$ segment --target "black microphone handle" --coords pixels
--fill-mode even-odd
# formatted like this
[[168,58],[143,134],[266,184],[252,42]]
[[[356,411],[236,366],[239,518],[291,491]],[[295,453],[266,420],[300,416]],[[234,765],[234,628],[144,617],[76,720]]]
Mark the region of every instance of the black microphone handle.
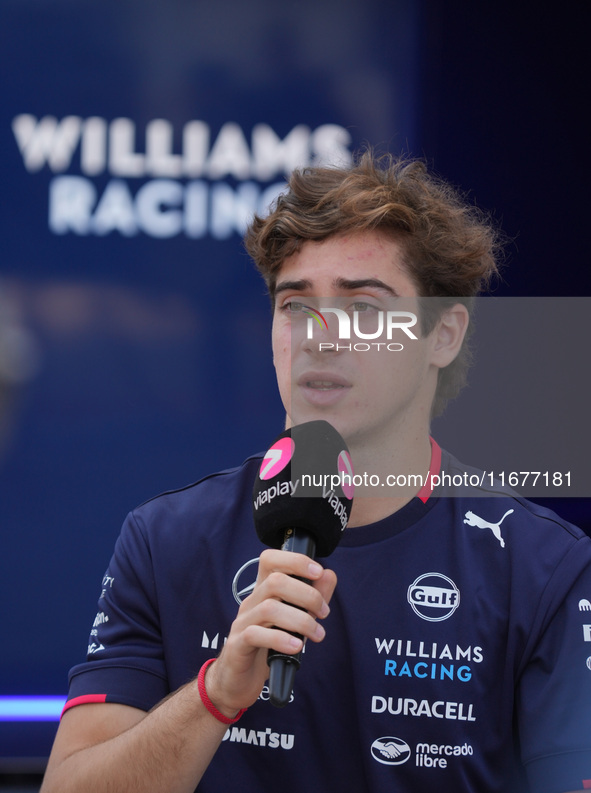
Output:
[[[283,654],[273,650],[268,651],[268,664],[270,669],[269,680],[269,690],[270,702],[276,707],[283,707],[288,704],[295,681],[295,675],[300,665],[302,651],[294,655]],[[314,560],[316,551],[316,543],[309,533],[301,529],[290,528],[285,530],[284,541],[281,550],[305,554]],[[309,584],[313,583],[305,578],[296,577]],[[292,634],[301,639],[301,635],[294,633]]]

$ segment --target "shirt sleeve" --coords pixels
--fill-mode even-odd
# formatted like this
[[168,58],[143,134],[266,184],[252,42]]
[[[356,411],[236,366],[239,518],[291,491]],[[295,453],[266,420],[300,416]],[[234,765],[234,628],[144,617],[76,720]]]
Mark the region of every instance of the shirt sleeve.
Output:
[[75,705],[90,702],[112,702],[129,705],[147,711],[169,693],[150,550],[145,535],[131,512],[124,524],[109,566],[103,578],[97,613],[90,632],[86,662],[74,667],[69,674],[69,692],[64,711]]
[[[522,675],[517,692],[517,702],[522,756],[531,789],[537,793],[554,793],[591,788],[591,566],[588,537],[578,541],[569,555],[557,569],[542,600],[544,627]],[[573,577],[576,582],[563,594]]]

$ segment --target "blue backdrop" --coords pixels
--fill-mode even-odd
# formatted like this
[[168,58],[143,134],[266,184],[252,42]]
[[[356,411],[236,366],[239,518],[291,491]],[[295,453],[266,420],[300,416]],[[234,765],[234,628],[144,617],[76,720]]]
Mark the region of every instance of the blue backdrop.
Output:
[[[484,11],[472,3],[399,0],[307,0],[297,3],[179,0],[2,0],[0,7],[0,61],[3,78],[0,114],[2,256],[0,260],[0,609],[0,695],[64,695],[68,668],[82,659],[102,576],[126,511],[159,491],[185,484],[214,469],[233,465],[274,437],[283,423],[269,352],[270,315],[263,286],[240,245],[247,217],[270,201],[293,166],[347,158],[366,141],[384,150],[424,156],[442,173],[496,213],[510,237],[511,265],[498,294],[589,294],[588,253],[582,248],[588,212],[587,165],[578,110],[585,70],[577,60],[576,21],[521,17],[515,9]],[[8,721],[0,724],[0,768],[19,758],[44,757],[56,724]],[[566,504],[570,516],[588,525],[585,501]]]

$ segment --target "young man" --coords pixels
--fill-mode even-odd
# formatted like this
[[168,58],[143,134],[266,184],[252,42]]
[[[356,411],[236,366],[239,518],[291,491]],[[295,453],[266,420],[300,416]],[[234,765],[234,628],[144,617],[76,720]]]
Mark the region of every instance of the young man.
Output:
[[[384,490],[355,499],[348,527],[327,568],[303,555],[263,549],[252,526],[252,490],[262,455],[187,488],[155,498],[129,515],[104,580],[86,663],[72,669],[69,696],[44,783],[43,793],[77,791],[275,791],[450,791],[559,793],[591,786],[591,674],[586,666],[591,632],[579,607],[591,597],[591,542],[582,532],[520,498],[483,491],[449,497],[429,486],[440,471],[465,471],[429,438],[430,418],[461,383],[470,300],[495,273],[495,236],[488,224],[418,163],[376,162],[367,154],[351,169],[312,169],[292,175],[290,187],[268,218],[254,220],[246,244],[267,282],[274,306],[273,354],[288,426],[325,418],[346,438],[357,473],[385,478],[387,474],[433,474],[411,491]],[[338,309],[356,318],[357,328],[369,338],[380,316],[419,317],[400,346],[371,348],[341,343]],[[271,707],[266,685],[268,648],[292,655],[303,648],[294,631],[309,640],[290,703],[282,710]],[[323,341],[308,332],[308,317],[330,306]]]

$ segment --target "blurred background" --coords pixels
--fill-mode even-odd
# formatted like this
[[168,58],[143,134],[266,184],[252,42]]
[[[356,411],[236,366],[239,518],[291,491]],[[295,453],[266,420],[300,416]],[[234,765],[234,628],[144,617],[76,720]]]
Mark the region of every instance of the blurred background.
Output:
[[[269,344],[270,313],[262,282],[242,248],[241,236],[252,211],[264,211],[294,166],[349,161],[353,152],[368,142],[378,150],[419,156],[496,216],[509,238],[507,267],[496,294],[503,296],[588,296],[591,280],[586,236],[589,214],[588,136],[585,119],[589,51],[577,13],[526,10],[517,3],[482,4],[461,0],[304,0],[291,2],[216,0],[0,0],[0,155],[3,168],[0,189],[0,785],[37,784],[57,726],[55,710],[66,695],[68,669],[83,659],[102,576],[126,512],[155,493],[185,485],[216,469],[232,466],[266,445],[282,428],[283,413],[274,383]],[[568,499],[552,505],[591,532],[587,499]]]

